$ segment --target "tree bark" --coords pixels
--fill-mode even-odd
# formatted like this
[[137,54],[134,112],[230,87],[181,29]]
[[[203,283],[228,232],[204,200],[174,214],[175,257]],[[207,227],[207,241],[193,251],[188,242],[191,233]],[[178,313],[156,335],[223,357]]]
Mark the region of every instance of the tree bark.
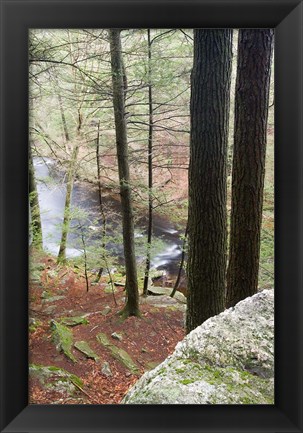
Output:
[[116,138],[116,142],[118,165],[122,214],[123,241],[126,273],[126,283],[125,285],[127,298],[125,308],[121,311],[121,315],[125,317],[130,316],[139,316],[139,300],[137,274],[135,250],[134,233],[133,213],[130,182],[128,154],[127,132],[126,128],[124,91],[123,68],[122,53],[120,35],[120,29],[110,29],[109,34],[111,57],[114,114],[115,120]]
[[60,111],[62,123],[63,130],[64,132],[65,142],[68,142],[69,140],[69,136],[66,119],[64,110],[63,103],[61,95],[59,88],[58,89],[58,99]]
[[184,265],[186,248],[186,244],[188,233],[188,223],[187,223],[184,236],[182,248],[181,260],[180,263],[177,278],[175,284],[172,291],[170,295],[173,298],[179,286],[181,277],[181,273]]
[[235,102],[235,123],[232,180],[232,199],[229,262],[227,280],[226,307],[231,307],[241,300],[256,293],[258,288],[258,278],[260,251],[260,243],[265,165],[267,124],[269,97],[270,75],[273,41],[273,29],[246,29],[239,31],[237,75]]
[[148,149],[148,217],[147,240],[147,250],[145,271],[143,293],[144,296],[147,296],[149,276],[151,260],[151,245],[152,237],[153,215],[153,198],[152,194],[153,182],[153,169],[152,165],[153,161],[153,97],[152,93],[151,72],[151,46],[150,29],[148,29],[148,95],[149,117]]
[[226,183],[227,149],[230,89],[232,50],[232,29],[196,29],[194,33],[194,60],[192,74],[191,107],[191,126],[189,178],[188,255],[188,264],[187,268],[188,282],[187,314],[186,323],[187,332],[191,331],[210,317],[220,313],[224,307],[227,237],[226,210]]
[[79,144],[77,141],[74,146],[68,171],[67,181],[66,188],[66,195],[65,202],[63,223],[62,228],[62,232],[58,256],[57,261],[59,263],[64,263],[66,260],[66,250],[67,238],[70,226],[70,215],[71,199],[74,180],[76,166],[77,162],[77,158],[79,149]]
[[41,222],[40,209],[38,197],[38,193],[36,183],[34,169],[33,160],[30,145],[29,148],[29,197],[31,217],[32,235],[33,242],[34,246],[38,248],[42,248],[42,226]]

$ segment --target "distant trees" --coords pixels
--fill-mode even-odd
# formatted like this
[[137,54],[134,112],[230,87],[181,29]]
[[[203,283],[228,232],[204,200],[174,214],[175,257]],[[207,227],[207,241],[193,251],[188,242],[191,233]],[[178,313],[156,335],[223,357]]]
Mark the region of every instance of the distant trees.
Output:
[[125,264],[126,278],[126,283],[125,285],[127,298],[125,306],[121,313],[124,316],[139,316],[139,300],[137,272],[135,250],[133,214],[128,157],[128,148],[126,124],[125,113],[125,94],[122,51],[121,46],[120,29],[110,29],[109,33],[111,60],[113,91],[113,100],[115,123],[118,166],[120,186],[120,192],[122,212],[122,222],[123,240]]
[[196,29],[194,33],[194,59],[191,86],[191,132],[190,143],[189,188],[188,241],[188,263],[187,267],[188,289],[186,327],[189,332],[210,317],[220,313],[224,308],[227,237],[226,192],[226,166],[231,72],[232,48],[232,29]]
[[227,275],[227,286],[226,303],[227,307],[233,306],[240,300],[257,293],[260,249],[260,235],[261,229],[265,164],[267,125],[269,97],[270,71],[273,43],[273,29],[244,29],[239,31],[237,79],[236,84],[235,107],[234,145],[233,158],[231,223],[229,257],[229,263]]

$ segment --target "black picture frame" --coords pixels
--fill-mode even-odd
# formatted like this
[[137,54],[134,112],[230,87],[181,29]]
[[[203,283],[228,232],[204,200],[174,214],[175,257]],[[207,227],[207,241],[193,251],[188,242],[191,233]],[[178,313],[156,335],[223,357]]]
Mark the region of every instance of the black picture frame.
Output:
[[[161,0],[145,1],[113,0],[109,1],[95,0],[1,0],[1,138],[0,157],[1,189],[0,193],[1,207],[1,248],[0,252],[1,274],[1,363],[0,367],[1,381],[1,432],[159,432],[282,432],[293,433],[302,432],[302,203],[302,23],[302,0]],[[276,367],[275,386],[276,390],[275,405],[245,406],[211,406],[175,405],[60,406],[28,405],[28,290],[28,195],[27,160],[28,138],[28,72],[27,49],[29,28],[91,28],[97,27],[142,28],[247,27],[275,27],[275,288],[276,296],[275,319],[275,361]]]

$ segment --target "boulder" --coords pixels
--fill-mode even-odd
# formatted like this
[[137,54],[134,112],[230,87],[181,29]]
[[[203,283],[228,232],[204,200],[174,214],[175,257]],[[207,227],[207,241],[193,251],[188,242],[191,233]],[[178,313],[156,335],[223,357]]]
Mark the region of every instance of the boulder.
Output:
[[82,380],[77,376],[61,368],[53,366],[44,366],[40,365],[30,364],[29,367],[29,372],[30,376],[38,379],[40,383],[45,389],[49,390],[53,390],[57,392],[63,393],[67,393],[71,395],[75,393],[79,387],[83,387]]
[[127,404],[274,404],[274,297],[273,290],[265,290],[240,302],[234,307],[227,310],[216,316],[209,319],[186,336],[184,340],[178,343],[173,354],[157,367],[149,372],[145,373],[124,398],[122,403]]

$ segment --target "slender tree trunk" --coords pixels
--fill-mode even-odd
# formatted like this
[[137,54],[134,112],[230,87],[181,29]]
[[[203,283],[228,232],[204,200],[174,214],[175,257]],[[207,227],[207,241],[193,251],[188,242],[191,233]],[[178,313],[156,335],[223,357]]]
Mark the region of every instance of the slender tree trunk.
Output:
[[231,307],[241,300],[256,293],[258,288],[258,279],[263,196],[266,148],[266,142],[271,62],[273,41],[273,29],[247,29],[239,31],[237,76],[235,102],[235,124],[232,181],[232,199],[229,262],[227,280],[226,307]]
[[182,247],[182,251],[180,264],[178,273],[176,281],[172,291],[170,295],[173,298],[179,286],[181,277],[181,273],[184,265],[185,256],[186,244],[188,232],[188,223],[187,223]]
[[113,298],[115,305],[118,305],[115,297],[114,288],[114,284],[108,262],[107,258],[106,245],[106,217],[104,209],[102,193],[101,174],[100,151],[100,120],[98,124],[96,146],[96,157],[97,167],[98,187],[99,207],[102,220],[102,261],[103,261],[102,265],[100,268],[95,282],[99,281],[102,275],[103,269],[103,262],[109,275],[109,279],[112,290]]
[[33,160],[30,145],[29,148],[29,196],[31,217],[32,235],[33,242],[34,246],[38,248],[42,248],[42,229],[40,211],[37,188],[36,183],[34,169]]
[[189,243],[187,272],[188,276],[188,289],[186,326],[188,333],[209,318],[221,312],[224,308],[227,237],[226,210],[226,175],[228,127],[231,72],[232,48],[232,29],[199,29],[194,31],[194,61],[192,73],[190,155],[189,174],[189,204],[188,231]]
[[64,263],[66,260],[66,251],[67,237],[69,232],[70,224],[70,215],[71,199],[74,179],[78,153],[79,149],[79,145],[78,140],[74,146],[68,171],[66,189],[66,193],[63,222],[61,239],[60,243],[59,252],[57,260],[58,263]]
[[98,189],[99,207],[101,215],[102,221],[102,249],[105,250],[106,246],[105,240],[106,238],[106,218],[104,210],[102,194],[101,173],[100,152],[100,121],[98,124],[97,134],[96,147],[96,155],[97,169],[98,185]]
[[62,123],[64,133],[65,141],[68,142],[69,140],[69,136],[66,119],[63,106],[62,98],[60,92],[59,88],[58,90],[58,99],[60,111]]
[[149,276],[151,260],[151,244],[152,238],[153,216],[153,194],[152,190],[153,186],[153,169],[152,165],[153,161],[153,97],[152,93],[151,70],[151,46],[150,29],[148,29],[148,94],[149,116],[149,122],[148,145],[148,217],[147,240],[147,249],[146,262],[144,282],[143,291],[143,295],[147,297]]
[[120,33],[120,29],[111,29],[109,32],[111,59],[113,91],[113,99],[115,123],[116,135],[116,141],[121,200],[122,214],[123,239],[126,275],[126,283],[125,285],[127,298],[125,307],[121,312],[122,316],[126,317],[132,315],[139,316],[139,300],[137,274],[135,250],[133,214],[129,170],[127,134],[126,128],[123,74],[123,66]]
[[55,74],[54,77],[55,87],[55,91],[57,94],[60,112],[62,124],[64,134],[65,142],[68,142],[69,140],[69,136],[66,119],[64,109],[64,105],[62,99],[61,93],[57,76]]

